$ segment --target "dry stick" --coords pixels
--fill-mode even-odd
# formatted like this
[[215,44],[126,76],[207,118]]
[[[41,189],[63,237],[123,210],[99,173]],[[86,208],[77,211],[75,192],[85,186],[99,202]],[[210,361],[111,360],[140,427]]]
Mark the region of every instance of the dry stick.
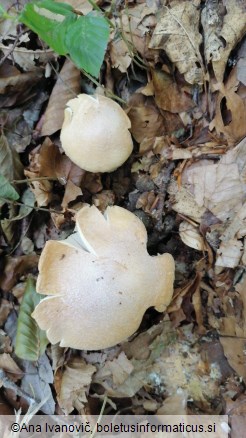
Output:
[[33,209],[36,211],[44,211],[46,212],[59,214],[63,215],[64,213],[61,212],[53,209],[51,209],[39,207],[34,206],[23,203],[16,201],[11,200],[0,196],[0,199],[4,200],[6,203],[20,206],[24,206],[28,208]]
[[17,396],[24,398],[27,401],[29,405],[37,404],[37,402],[34,398],[29,395],[13,382],[8,378],[4,370],[2,369],[0,369],[0,380],[4,388],[13,390]]
[[13,180],[12,179],[11,184],[16,184],[31,183],[35,181],[44,181],[42,180],[58,181],[58,178],[54,177],[36,177],[27,179],[19,180]]
[[100,411],[99,416],[94,427],[90,438],[94,438],[95,434],[96,434],[97,426],[100,422],[103,415],[106,404],[108,399],[107,400],[107,395],[105,395],[105,398],[104,398],[102,406]]

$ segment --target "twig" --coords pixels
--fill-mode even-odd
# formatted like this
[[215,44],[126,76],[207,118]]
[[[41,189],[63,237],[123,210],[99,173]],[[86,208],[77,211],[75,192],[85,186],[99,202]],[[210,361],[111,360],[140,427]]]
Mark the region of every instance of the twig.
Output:
[[57,210],[40,207],[38,207],[30,205],[16,201],[11,200],[0,196],[0,200],[1,199],[7,203],[15,205],[22,206],[32,209],[34,209],[36,211],[44,211],[46,212],[59,214],[63,215],[63,212],[57,211]]
[[31,183],[35,181],[40,181],[47,180],[54,181],[58,181],[58,178],[48,177],[33,177],[35,178],[31,178],[20,180],[13,180],[12,179],[11,184],[16,184]]
[[24,398],[27,401],[29,405],[37,404],[37,402],[34,398],[29,395],[13,382],[8,378],[4,370],[2,369],[0,369],[0,380],[4,388],[13,390],[17,396]]

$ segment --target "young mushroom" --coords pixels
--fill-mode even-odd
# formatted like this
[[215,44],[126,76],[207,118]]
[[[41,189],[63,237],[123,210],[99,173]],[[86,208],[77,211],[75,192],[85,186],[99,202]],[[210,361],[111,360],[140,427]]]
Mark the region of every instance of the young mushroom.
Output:
[[108,98],[100,95],[92,96],[85,94],[80,94],[74,99],[68,101],[64,116],[64,120],[61,132],[61,144],[67,156],[82,169],[92,172],[110,172],[118,168],[127,160],[131,153],[133,148],[133,144],[130,132],[131,123],[128,117],[119,104]]
[[153,305],[157,311],[163,312],[171,300],[173,291],[174,269],[174,259],[169,253],[151,257],[146,250],[147,234],[144,225],[134,214],[118,206],[108,207],[104,215],[94,206],[85,206],[77,214],[76,219],[77,231],[65,240],[61,241],[48,241],[40,257],[37,289],[39,293],[47,295],[37,306],[32,315],[42,330],[46,330],[47,336],[52,344],[60,342],[60,347],[70,347],[78,349],[95,350],[113,346],[131,336],[138,329],[145,311]]

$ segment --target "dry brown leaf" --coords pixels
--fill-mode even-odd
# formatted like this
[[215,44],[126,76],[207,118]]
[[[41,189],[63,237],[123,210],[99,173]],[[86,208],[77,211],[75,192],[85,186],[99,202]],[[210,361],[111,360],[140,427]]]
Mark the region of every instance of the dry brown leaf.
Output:
[[101,211],[104,212],[108,206],[113,206],[115,202],[115,193],[111,190],[103,190],[103,191],[97,194],[93,195],[92,200],[93,204]]
[[229,145],[235,145],[237,141],[240,141],[246,134],[246,127],[245,123],[246,117],[246,107],[245,100],[243,100],[237,92],[239,84],[236,73],[238,72],[235,67],[225,85],[221,84],[216,84],[215,89],[219,91],[216,104],[215,115],[209,126],[210,130],[215,129],[218,134],[223,133],[227,140]]
[[219,2],[206,2],[205,6],[201,14],[202,25],[204,30],[205,49],[204,50],[207,64],[212,61],[213,68],[217,82],[222,82],[228,57],[235,46],[242,38],[246,30],[245,9],[244,2],[232,0],[225,0],[223,3]]
[[202,67],[203,63],[200,53],[200,45],[202,41],[202,37],[199,32],[200,14],[199,10],[200,0],[189,2],[185,0],[175,0],[170,3],[170,7],[164,5],[163,12],[155,29],[149,45],[149,48],[165,50],[169,58],[178,69],[181,74],[184,74],[186,81],[191,84],[202,84],[204,80]]
[[246,138],[240,142],[236,148],[227,152],[221,159],[218,164],[214,164],[206,160],[202,160],[185,169],[182,175],[182,181],[185,187],[187,187],[191,193],[194,193],[194,199],[198,206],[207,208],[220,220],[224,221],[234,216],[240,209],[246,197],[245,192],[246,157]]
[[178,394],[175,394],[170,396],[166,398],[162,406],[157,410],[156,414],[159,415],[186,415],[187,413],[187,392],[183,391],[180,389]]
[[236,268],[238,265],[242,255],[243,251],[243,243],[240,241],[235,240],[237,239],[231,239],[230,241],[224,242],[221,243],[219,248],[217,251],[217,257],[215,265],[217,267],[221,267]]
[[47,176],[53,178],[57,178],[64,185],[68,180],[72,181],[75,185],[80,186],[85,175],[85,171],[83,170],[73,163],[71,161],[66,155],[60,153],[59,148],[54,144],[53,144],[49,138],[46,138],[43,143],[39,150],[39,154],[35,153],[35,158],[36,166],[32,166],[31,170],[33,169],[38,171],[38,176]]
[[183,187],[178,187],[177,182],[173,179],[169,185],[168,189],[168,193],[171,195],[172,209],[177,212],[190,218],[199,223],[206,210],[204,206],[199,206],[198,204],[190,192]]
[[22,102],[25,101],[26,96],[28,96],[33,86],[39,81],[42,76],[42,70],[38,69],[34,72],[26,72],[21,73],[16,67],[12,65],[7,61],[0,66],[0,83],[1,107],[8,107],[13,105],[20,101]]
[[24,71],[31,72],[33,71],[36,72],[36,69],[39,73],[40,69],[36,64],[36,59],[42,64],[46,64],[51,61],[53,61],[56,57],[54,51],[50,49],[40,50],[41,49],[35,50],[29,50],[24,47],[16,47],[12,44],[4,45],[0,43],[0,49],[8,59],[13,59],[15,63],[19,65]]
[[70,99],[75,97],[79,93],[80,89],[80,72],[74,64],[70,60],[66,60],[66,61],[59,74],[58,73],[58,78],[50,96],[49,102],[45,113],[43,125],[41,131],[41,136],[47,136],[52,134],[61,129],[63,123],[64,117],[64,111],[66,104]]
[[[52,191],[52,184],[47,180],[43,180],[39,181],[34,181],[30,184],[30,188],[34,195],[36,200],[37,204],[39,207],[46,206],[51,202],[53,196]],[[37,173],[32,172],[28,170],[24,170],[24,173],[27,178],[34,179],[38,177]]]
[[235,370],[239,377],[244,379],[245,382],[246,380],[246,375],[245,356],[246,340],[244,339],[237,338],[233,337],[220,337],[220,341],[224,350],[224,353],[231,367]]
[[166,111],[169,111],[173,113],[178,113],[190,110],[192,108],[196,105],[192,100],[191,96],[184,90],[173,80],[172,76],[163,71],[162,71],[156,69],[152,71],[152,78],[154,90],[155,97],[155,101],[158,107]]
[[198,228],[186,221],[184,221],[180,223],[179,229],[179,233],[182,241],[188,246],[192,248],[200,251],[204,251],[205,249],[205,243],[203,238],[199,232]]
[[134,367],[130,361],[128,359],[125,353],[121,352],[117,358],[110,362],[108,362],[108,367],[112,374],[112,377],[114,385],[121,385],[128,378],[132,371],[133,371]]
[[132,60],[131,56],[129,54],[129,50],[125,42],[121,39],[115,39],[117,40],[112,40],[109,47],[110,53],[110,58],[112,63],[112,67],[114,68],[118,68],[120,72],[125,73],[130,65]]
[[135,140],[139,143],[144,139],[153,137],[160,136],[164,133],[163,118],[159,111],[155,106],[152,98],[147,98],[142,95],[138,95],[129,102],[130,108],[128,115],[131,121],[131,132]]
[[2,353],[4,354],[0,354],[0,369],[4,370],[12,381],[16,381],[20,379],[23,375],[23,372],[15,362],[10,355],[11,354]]
[[69,203],[75,200],[77,197],[82,195],[82,191],[80,187],[76,186],[71,180],[68,180],[66,186],[65,191],[61,205],[63,209],[65,209],[67,208]]
[[145,59],[151,57],[150,51],[148,49],[148,43],[147,45],[149,31],[155,26],[156,22],[156,14],[159,8],[159,2],[155,0],[150,3],[143,2],[123,9],[120,17],[116,21],[116,26],[123,31],[124,36],[129,43],[130,46],[133,46],[135,52],[137,51]]
[[65,367],[65,371],[63,372],[59,370],[57,372],[59,383],[57,380],[55,385],[57,393],[57,397],[59,405],[64,412],[68,415],[75,407],[80,413],[82,410],[84,405],[87,401],[87,397],[86,395],[89,389],[89,386],[91,382],[92,376],[96,369],[95,367],[89,364],[86,364],[84,360],[78,357],[74,357],[69,361]]
[[31,271],[33,269],[37,268],[39,257],[37,254],[31,254],[22,256],[15,257],[11,256],[6,259],[6,263],[4,269],[0,274],[0,286],[2,290],[6,291],[10,291],[17,282],[20,277],[26,273]]

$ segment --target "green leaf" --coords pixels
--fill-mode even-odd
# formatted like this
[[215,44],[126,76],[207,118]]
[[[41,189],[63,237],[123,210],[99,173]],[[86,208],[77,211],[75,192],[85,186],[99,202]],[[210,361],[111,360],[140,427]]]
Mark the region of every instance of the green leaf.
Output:
[[83,69],[87,72],[96,77],[98,76],[104,57],[109,36],[109,26],[107,22],[103,17],[90,14],[79,17],[75,23],[71,26],[65,37],[66,45],[69,49],[69,54],[72,60],[79,68]]
[[19,195],[12,185],[9,182],[4,176],[5,175],[0,174],[0,206],[4,204],[4,201],[1,201],[1,197],[2,198],[14,201],[19,199]]
[[96,15],[92,12],[86,16],[77,16],[70,5],[63,3],[55,3],[50,0],[42,0],[42,1],[27,3],[24,7],[19,17],[19,21],[23,23],[39,35],[39,37],[43,40],[60,55],[68,55],[78,68],[82,69],[94,76],[98,76],[107,46],[109,35],[109,25],[106,19],[100,15]]
[[33,361],[37,361],[40,356],[44,353],[48,342],[45,332],[39,328],[35,321],[31,315],[37,305],[41,301],[41,296],[36,292],[35,283],[33,279],[30,276],[27,281],[25,290],[23,298],[21,304],[18,318],[17,329],[16,341],[15,346],[15,352],[17,356],[23,359]]
[[65,44],[64,38],[69,26],[72,22],[76,21],[77,17],[70,5],[61,3],[55,3],[49,0],[44,0],[39,2],[31,3],[26,4],[19,17],[19,21],[23,22],[27,26],[32,30],[38,34],[40,38],[44,41],[60,55],[67,55],[67,48]]

